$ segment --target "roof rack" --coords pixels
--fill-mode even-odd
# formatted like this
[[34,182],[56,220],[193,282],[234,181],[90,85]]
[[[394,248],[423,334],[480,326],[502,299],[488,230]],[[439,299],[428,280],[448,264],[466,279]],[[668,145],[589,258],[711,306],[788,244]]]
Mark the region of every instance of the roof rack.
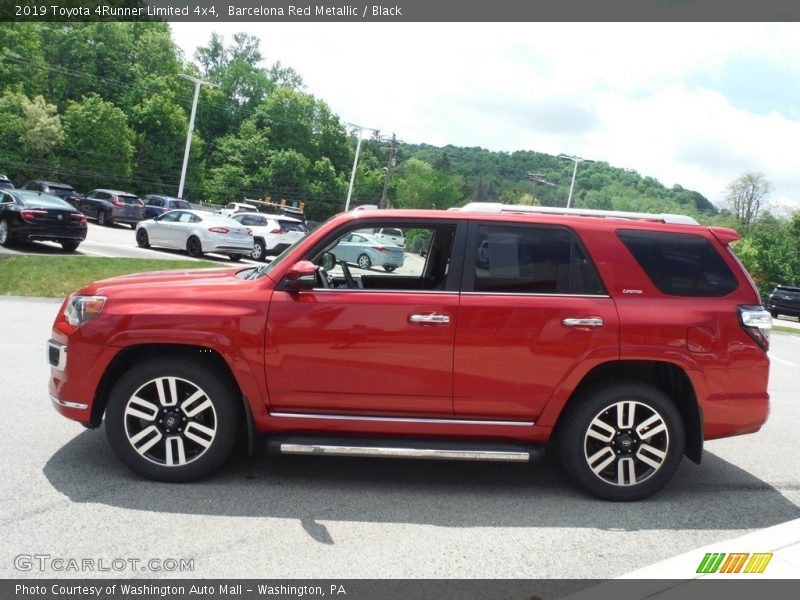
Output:
[[607,210],[520,205],[511,205],[499,203],[471,202],[458,210],[462,211],[500,214],[505,213],[515,213],[522,214],[527,213],[594,217],[627,219],[632,220],[646,220],[674,224],[682,224],[699,225],[698,221],[691,217],[683,215],[664,213],[645,213]]

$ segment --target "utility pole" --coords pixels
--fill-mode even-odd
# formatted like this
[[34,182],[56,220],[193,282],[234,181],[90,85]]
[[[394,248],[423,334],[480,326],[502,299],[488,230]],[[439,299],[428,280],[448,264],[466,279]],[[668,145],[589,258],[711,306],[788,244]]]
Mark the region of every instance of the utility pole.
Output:
[[389,207],[387,197],[388,185],[391,169],[396,166],[396,158],[395,156],[397,148],[397,139],[394,133],[392,135],[388,161],[386,169],[383,189],[379,207],[383,209]]
[[551,186],[557,186],[554,183],[547,181],[545,175],[540,173],[533,173],[529,172],[526,176],[526,179],[530,180],[533,184],[533,196],[536,201],[536,187],[538,183],[539,183]]
[[362,134],[364,129],[372,131],[377,131],[377,130],[350,123],[347,124],[357,129],[358,133],[357,132],[358,137],[357,144],[353,166],[351,171],[351,175],[345,207],[345,211],[346,213],[349,209],[350,202],[354,186],[354,183],[357,167],[362,139]]
[[183,193],[190,149],[195,119],[200,87],[202,85],[208,85],[212,87],[219,87],[216,85],[185,74],[179,74],[179,76],[195,83],[195,90],[191,113],[183,162],[178,194],[178,198],[183,198]]
[[595,162],[592,160],[586,159],[573,155],[562,154],[557,157],[563,159],[572,160],[574,163],[574,167],[572,177],[566,208],[570,208],[572,199],[578,165],[581,162]]

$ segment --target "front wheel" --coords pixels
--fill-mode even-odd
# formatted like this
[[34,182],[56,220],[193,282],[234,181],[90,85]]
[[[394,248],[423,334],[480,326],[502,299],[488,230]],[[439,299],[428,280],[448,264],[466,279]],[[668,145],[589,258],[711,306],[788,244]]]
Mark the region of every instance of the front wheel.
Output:
[[4,220],[0,220],[0,246],[6,246],[10,245],[10,235],[8,221]]
[[369,269],[372,265],[371,259],[367,254],[363,253],[363,254],[359,255],[357,261],[358,266],[362,269]]
[[149,237],[147,231],[141,227],[136,233],[136,241],[138,246],[142,248],[149,248],[150,244],[149,243]]
[[242,258],[242,256],[237,254],[231,254],[233,255],[229,255],[229,260],[233,262],[237,262],[241,260]]
[[393,265],[385,265],[384,267],[385,271],[390,273],[395,271],[397,267]]
[[146,478],[166,482],[183,482],[198,479],[218,468],[229,458],[234,449],[238,431],[239,416],[236,391],[221,374],[201,361],[178,358],[161,359],[137,364],[125,372],[111,391],[105,420],[107,436],[114,452],[133,471]]
[[106,211],[101,210],[98,213],[97,221],[98,219],[98,225],[105,226],[111,224],[111,220],[108,215]]
[[591,387],[574,399],[564,415],[557,440],[560,457],[568,474],[587,491],[596,496],[607,500],[630,501],[642,499],[658,491],[671,479],[678,467],[684,451],[685,437],[683,422],[677,408],[665,394],[656,388],[637,381]]

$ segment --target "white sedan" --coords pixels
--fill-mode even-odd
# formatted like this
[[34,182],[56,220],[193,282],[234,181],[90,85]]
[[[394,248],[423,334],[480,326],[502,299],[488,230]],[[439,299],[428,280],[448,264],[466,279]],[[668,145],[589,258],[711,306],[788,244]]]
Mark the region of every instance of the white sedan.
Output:
[[205,253],[216,253],[228,255],[230,259],[235,261],[250,255],[253,250],[253,238],[250,230],[230,218],[202,211],[182,209],[167,212],[152,219],[141,221],[136,225],[136,242],[141,247],[158,246],[185,250],[192,257],[200,257]]

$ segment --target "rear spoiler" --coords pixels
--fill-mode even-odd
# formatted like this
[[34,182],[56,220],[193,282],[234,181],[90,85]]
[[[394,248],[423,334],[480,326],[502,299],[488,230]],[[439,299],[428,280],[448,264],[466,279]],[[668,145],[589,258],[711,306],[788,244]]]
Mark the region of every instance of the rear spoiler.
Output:
[[726,246],[742,238],[740,234],[734,229],[722,227],[709,227],[710,231],[719,242],[725,246]]

